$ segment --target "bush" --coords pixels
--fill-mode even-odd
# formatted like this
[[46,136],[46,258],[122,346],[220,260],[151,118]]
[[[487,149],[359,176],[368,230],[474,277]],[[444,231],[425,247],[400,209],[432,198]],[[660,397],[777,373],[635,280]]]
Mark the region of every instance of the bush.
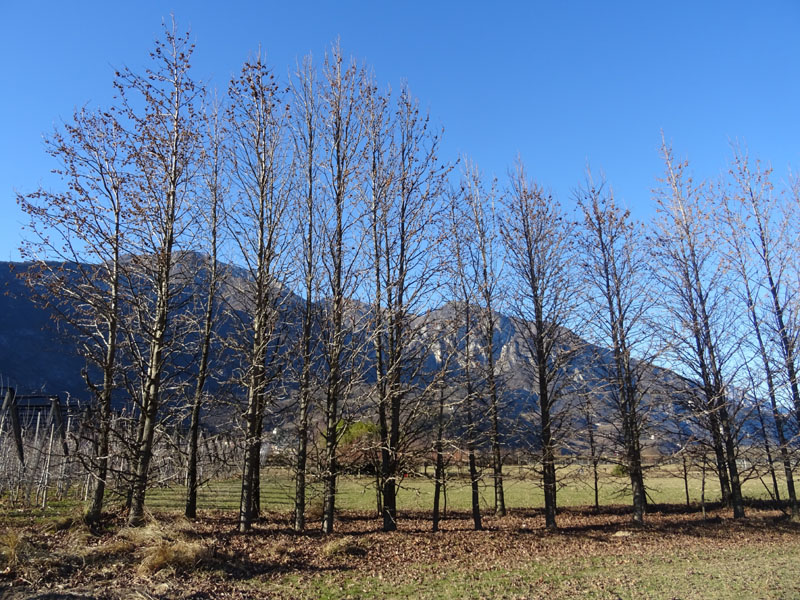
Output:
[[612,472],[612,476],[617,477],[628,477],[630,473],[627,465],[621,463],[614,466]]

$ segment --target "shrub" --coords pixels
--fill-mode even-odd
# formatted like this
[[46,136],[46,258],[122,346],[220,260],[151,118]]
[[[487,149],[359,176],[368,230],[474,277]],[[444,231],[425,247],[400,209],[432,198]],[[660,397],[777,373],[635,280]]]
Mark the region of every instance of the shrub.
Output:
[[616,465],[615,465],[612,471],[612,476],[619,477],[625,477],[629,476],[629,469],[627,465],[621,463]]

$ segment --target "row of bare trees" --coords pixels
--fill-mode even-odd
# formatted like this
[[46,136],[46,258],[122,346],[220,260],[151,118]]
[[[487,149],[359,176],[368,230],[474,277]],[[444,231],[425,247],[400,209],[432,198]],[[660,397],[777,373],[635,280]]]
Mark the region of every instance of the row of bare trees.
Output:
[[[411,456],[435,455],[438,508],[445,445],[458,446],[467,456],[475,528],[481,528],[479,454],[489,457],[496,515],[506,514],[503,466],[510,449],[527,445],[534,451],[544,491],[546,526],[556,528],[559,465],[565,457],[589,453],[597,499],[598,462],[616,459],[630,478],[634,522],[643,523],[647,501],[642,447],[651,431],[677,441],[672,450],[699,446],[712,455],[722,495],[737,517],[744,515],[739,460],[748,427],[758,410],[764,444],[776,446],[788,485],[792,515],[798,517],[793,477],[800,398],[797,379],[798,186],[776,193],[770,174],[737,149],[727,179],[698,185],[664,142],[665,175],[654,195],[659,214],[652,224],[636,223],[605,182],[588,178],[575,192],[575,212],[570,213],[528,175],[520,159],[504,184],[488,180],[467,160],[460,166],[439,157],[441,136],[405,85],[396,93],[379,89],[372,74],[334,46],[319,65],[306,56],[286,79],[278,77],[260,54],[247,60],[220,100],[192,76],[192,43],[172,27],[153,48],[151,66],[141,74],[125,69],[115,74],[116,103],[104,110],[81,109],[47,140],[62,186],[18,197],[30,220],[23,256],[34,264],[27,276],[38,297],[60,316],[87,362],[83,374],[96,418],[94,440],[85,462],[93,484],[87,520],[99,520],[113,468],[125,469],[130,525],[142,524],[158,428],[187,428],[186,516],[196,517],[202,431],[226,429],[242,439],[239,530],[248,531],[259,514],[265,423],[290,430],[295,485],[294,528],[305,529],[309,474],[323,483],[322,529],[333,532],[341,439],[356,420],[375,427],[362,442],[373,456],[378,507],[385,531],[397,528],[397,490]],[[125,461],[116,461],[113,421],[122,405],[131,417]],[[309,445],[320,448],[312,469]]]

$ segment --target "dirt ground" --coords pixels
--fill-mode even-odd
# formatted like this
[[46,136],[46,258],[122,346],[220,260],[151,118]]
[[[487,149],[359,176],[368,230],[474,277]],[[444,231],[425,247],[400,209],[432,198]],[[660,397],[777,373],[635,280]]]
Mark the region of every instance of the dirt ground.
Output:
[[[541,578],[579,560],[590,566],[596,556],[620,564],[675,555],[700,557],[742,547],[755,552],[800,546],[800,526],[789,521],[782,512],[768,507],[750,508],[746,519],[734,521],[727,510],[716,508],[704,517],[701,512],[666,506],[651,508],[643,528],[633,528],[626,507],[611,508],[598,513],[588,509],[561,510],[556,533],[545,531],[543,515],[538,511],[515,512],[505,517],[484,516],[484,531],[473,531],[468,513],[451,514],[441,523],[441,531],[433,534],[427,514],[401,514],[396,532],[383,533],[374,514],[340,513],[335,535],[325,536],[315,530],[299,535],[291,531],[287,514],[267,514],[247,535],[236,532],[232,513],[205,512],[194,523],[171,515],[154,515],[146,527],[135,531],[124,527],[124,515],[107,515],[101,530],[91,531],[78,519],[10,526],[0,519],[0,540],[8,567],[0,573],[0,598],[12,600],[71,598],[113,599],[363,597],[353,582],[369,582],[378,595],[383,583],[410,593],[433,578],[444,579],[457,572],[461,575],[519,573],[526,565],[543,569]],[[453,588],[419,597],[450,597],[473,596],[454,582]],[[473,597],[484,597],[477,587]],[[510,592],[509,597],[528,597]]]

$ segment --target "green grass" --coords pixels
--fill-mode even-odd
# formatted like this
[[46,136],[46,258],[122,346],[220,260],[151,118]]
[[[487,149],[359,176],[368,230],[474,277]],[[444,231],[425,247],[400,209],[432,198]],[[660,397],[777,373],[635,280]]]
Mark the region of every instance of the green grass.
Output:
[[445,571],[435,565],[418,565],[403,570],[403,580],[387,576],[375,577],[357,573],[324,574],[311,577],[288,576],[261,589],[277,591],[284,597],[332,599],[337,598],[408,598],[454,600],[462,598],[549,598],[645,599],[650,598],[685,599],[702,598],[709,600],[761,598],[766,600],[797,597],[800,593],[800,578],[796,566],[800,556],[800,544],[776,548],[761,548],[757,551],[746,547],[649,554],[573,556],[570,560],[541,558],[514,568],[477,569],[449,568]]
[[[537,508],[543,505],[543,494],[538,477],[526,468],[506,467],[504,486],[506,506],[510,509]],[[287,471],[280,469],[265,469],[262,473],[262,509],[269,511],[290,512],[293,507],[294,483]],[[594,505],[594,495],[589,470],[571,466],[560,470],[559,505],[564,507]],[[374,479],[369,477],[341,476],[338,483],[337,508],[344,510],[373,510],[376,505]],[[685,504],[684,483],[676,469],[649,470],[645,479],[650,501],[659,504]],[[198,508],[203,509],[238,510],[241,484],[238,478],[211,482],[199,489]],[[433,504],[434,485],[432,479],[420,476],[403,478],[398,496],[398,507],[402,510],[430,510]],[[612,466],[603,466],[600,488],[600,505],[629,504],[628,478],[611,476]],[[148,492],[147,506],[153,510],[182,511],[185,494],[184,487],[154,488]],[[447,487],[447,508],[454,510],[469,510],[471,499],[469,480],[454,472],[450,475]],[[743,484],[743,494],[750,499],[769,499],[769,494],[761,481],[752,478]],[[493,494],[492,481],[487,471],[480,483],[481,506],[487,509],[493,508]],[[699,503],[701,494],[701,473],[690,473],[690,502]],[[707,474],[706,485],[706,502],[714,502],[720,499],[717,479]],[[322,486],[311,483],[308,505],[319,502]],[[782,497],[786,498],[785,481],[782,486]]]
[[[504,472],[504,487],[506,506],[511,509],[540,508],[544,501],[539,478],[527,467],[508,466]],[[286,469],[269,468],[262,471],[261,492],[262,510],[289,513],[293,510],[294,482]],[[572,465],[559,470],[560,485],[558,495],[559,507],[594,505],[594,495],[589,468]],[[684,483],[676,467],[648,470],[645,479],[650,501],[659,504],[685,504]],[[374,479],[370,477],[342,476],[338,480],[337,509],[368,511],[376,508]],[[210,481],[198,491],[198,509],[203,510],[237,511],[239,507],[241,483],[238,478]],[[432,510],[434,487],[431,477],[415,476],[401,479],[397,505],[400,510],[421,511]],[[0,517],[7,522],[33,518],[43,520],[81,513],[83,502],[73,499],[49,503],[46,510],[4,506],[0,503]],[[627,477],[613,477],[611,465],[601,467],[600,506],[631,504]],[[146,507],[152,511],[183,512],[186,490],[183,486],[155,487],[147,492]],[[463,469],[460,474],[454,470],[447,476],[447,510],[469,510],[471,500],[470,485]],[[481,504],[484,509],[492,510],[494,496],[490,472],[486,470],[479,484]],[[747,499],[770,499],[769,493],[760,479],[750,479],[743,484],[743,493]],[[706,502],[711,503],[720,499],[718,482],[712,474],[706,474]],[[690,501],[700,503],[701,474],[693,471],[690,475]],[[307,506],[312,507],[321,503],[321,483],[310,482]],[[785,480],[780,479],[781,497],[786,498]],[[119,505],[119,500],[109,499],[108,506]]]

